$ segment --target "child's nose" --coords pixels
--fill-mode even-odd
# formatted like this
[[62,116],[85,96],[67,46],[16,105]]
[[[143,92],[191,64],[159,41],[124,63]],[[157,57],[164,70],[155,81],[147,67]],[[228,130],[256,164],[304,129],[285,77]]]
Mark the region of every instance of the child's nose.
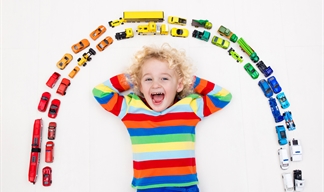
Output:
[[153,87],[159,87],[160,85],[160,83],[156,80],[154,81],[153,82]]

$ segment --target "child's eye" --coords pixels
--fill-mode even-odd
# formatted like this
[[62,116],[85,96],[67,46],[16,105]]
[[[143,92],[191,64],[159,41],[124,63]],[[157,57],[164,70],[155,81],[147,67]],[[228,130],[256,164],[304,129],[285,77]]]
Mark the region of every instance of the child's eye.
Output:
[[164,77],[163,76],[162,80],[168,80],[168,78]]
[[151,81],[153,79],[149,78],[146,78],[145,81]]

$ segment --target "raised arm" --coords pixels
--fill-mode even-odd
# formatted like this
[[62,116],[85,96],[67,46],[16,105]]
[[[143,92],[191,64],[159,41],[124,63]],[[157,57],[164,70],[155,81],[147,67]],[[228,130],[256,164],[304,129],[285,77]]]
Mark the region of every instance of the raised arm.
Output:
[[195,109],[197,115],[202,118],[203,117],[209,116],[209,115],[218,111],[225,107],[230,101],[232,97],[231,93],[225,89],[211,82],[201,78],[197,77],[195,77],[194,84],[193,83],[194,92],[202,96],[195,100],[195,101],[192,105]]
[[122,95],[121,93],[130,89],[131,88],[131,84],[127,81],[127,76],[124,74],[120,74],[115,76],[100,84],[93,88],[92,92],[95,98],[104,109],[121,118],[123,117],[126,111],[127,103],[130,103],[126,101],[130,100],[131,99],[127,96]]

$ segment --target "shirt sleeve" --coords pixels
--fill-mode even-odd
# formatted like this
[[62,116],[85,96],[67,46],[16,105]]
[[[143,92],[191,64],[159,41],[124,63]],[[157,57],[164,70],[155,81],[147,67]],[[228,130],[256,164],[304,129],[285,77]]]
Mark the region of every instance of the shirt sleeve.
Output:
[[196,76],[194,81],[193,88],[195,93],[200,95],[200,97],[197,97],[191,104],[192,107],[195,112],[201,119],[210,115],[220,110],[226,106],[231,100],[232,98],[232,94],[227,90],[218,85],[204,79],[200,78]]
[[127,110],[127,106],[131,98],[131,97],[126,95],[122,95],[121,93],[130,89],[132,86],[127,75],[125,74],[121,74],[114,76],[102,83],[101,83],[93,88],[92,92],[95,98],[102,107],[107,111],[121,118],[125,115]]

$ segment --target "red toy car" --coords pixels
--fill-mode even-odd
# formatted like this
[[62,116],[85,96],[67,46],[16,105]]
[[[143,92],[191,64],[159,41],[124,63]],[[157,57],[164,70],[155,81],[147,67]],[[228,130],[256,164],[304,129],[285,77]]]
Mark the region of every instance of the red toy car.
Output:
[[42,112],[45,112],[46,110],[51,97],[51,94],[48,92],[44,92],[41,97],[40,101],[38,105],[38,110]]
[[45,162],[50,163],[52,163],[54,159],[54,142],[50,141],[49,140],[46,144],[45,160]]
[[41,144],[41,138],[43,123],[42,119],[36,119],[34,122],[33,132],[32,139],[32,144],[29,168],[28,179],[31,183],[35,184],[36,182],[39,164],[40,160]]
[[62,75],[58,74],[60,73],[54,72],[50,78],[48,80],[46,84],[48,87],[53,88],[60,77]]
[[57,126],[56,122],[50,122],[48,128],[48,139],[50,140],[54,140],[56,135],[56,126]]
[[70,84],[71,84],[69,79],[65,78],[63,78],[56,92],[57,93],[61,95],[65,95],[66,93],[66,89],[67,91],[68,86],[70,86]]
[[50,167],[46,166],[47,167],[44,167],[42,171],[43,173],[43,186],[50,186],[52,182],[52,169]]
[[56,99],[52,100],[48,114],[48,117],[52,118],[56,118],[58,112],[60,107],[60,101],[61,100]]

